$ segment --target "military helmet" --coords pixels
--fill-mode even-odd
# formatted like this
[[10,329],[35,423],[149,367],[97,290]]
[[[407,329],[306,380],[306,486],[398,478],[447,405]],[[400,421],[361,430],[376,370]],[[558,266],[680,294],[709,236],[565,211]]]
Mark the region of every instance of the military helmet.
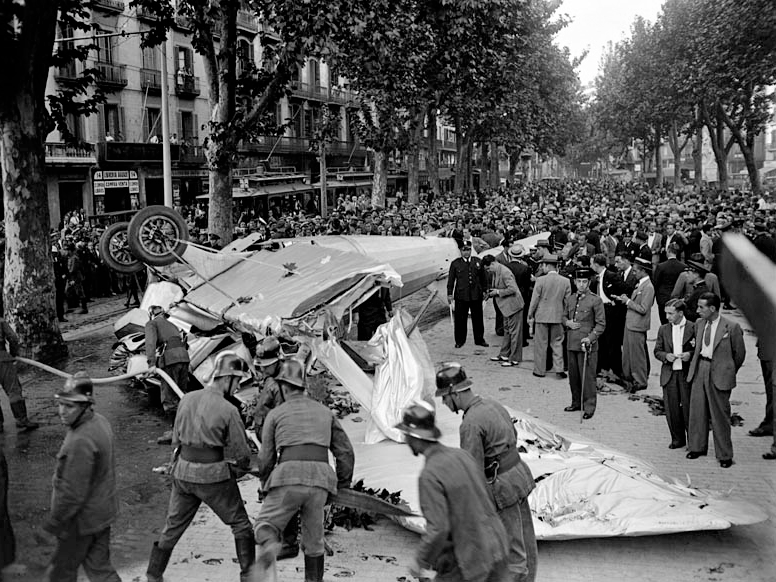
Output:
[[55,399],[75,403],[83,403],[90,404],[94,403],[93,392],[93,384],[91,379],[86,372],[78,372],[66,380],[63,387],[55,395]]
[[436,386],[437,388],[435,396],[439,397],[469,389],[473,382],[467,377],[466,373],[461,364],[454,362],[448,362],[441,365],[436,374]]
[[214,363],[213,379],[225,376],[237,376],[243,378],[250,378],[250,372],[247,363],[236,353],[232,351],[223,351],[218,354]]
[[270,336],[265,338],[257,350],[256,359],[256,363],[261,366],[269,366],[279,361],[280,357],[280,350],[281,346],[276,336]]
[[276,378],[277,381],[302,389],[306,387],[304,366],[301,362],[295,359],[290,359],[283,362],[281,369]]
[[429,403],[425,401],[419,400],[404,409],[401,423],[398,424],[394,427],[404,434],[410,436],[426,441],[437,442],[441,435],[441,431],[436,427],[435,420],[435,412],[433,406]]

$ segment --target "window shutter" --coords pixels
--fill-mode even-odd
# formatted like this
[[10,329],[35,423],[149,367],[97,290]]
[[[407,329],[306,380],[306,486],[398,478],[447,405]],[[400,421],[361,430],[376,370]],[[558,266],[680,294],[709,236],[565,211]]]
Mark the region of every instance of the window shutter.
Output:
[[120,135],[114,136],[117,141],[128,141],[126,133],[125,121],[124,108],[123,106],[118,106],[118,134]]
[[182,112],[179,110],[177,113],[177,135],[179,140],[182,141],[187,137],[185,134],[184,130]]
[[104,141],[107,134],[107,124],[106,113],[104,104],[99,104],[98,106],[99,124],[97,140],[101,142]]
[[193,114],[193,128],[191,137],[194,144],[198,146],[199,140],[199,127],[198,118],[197,114]]

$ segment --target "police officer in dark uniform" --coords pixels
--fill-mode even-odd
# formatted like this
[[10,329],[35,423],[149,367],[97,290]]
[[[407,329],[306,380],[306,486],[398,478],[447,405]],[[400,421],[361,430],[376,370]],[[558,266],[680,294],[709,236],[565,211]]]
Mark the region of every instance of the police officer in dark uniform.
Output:
[[517,447],[517,434],[512,419],[504,407],[495,401],[471,392],[472,383],[459,363],[443,363],[436,374],[436,396],[441,397],[445,405],[455,413],[463,411],[463,418],[460,428],[460,447],[470,453],[484,472],[500,518],[507,532],[509,543],[508,567],[515,582],[533,582],[536,576],[538,557],[536,541],[528,498],[535,485],[530,469],[521,459]]
[[[158,541],[153,546],[147,570],[147,582],[163,582],[163,575],[175,546],[194,518],[201,503],[205,503],[233,532],[240,571],[240,582],[248,582],[250,570],[255,560],[255,542],[251,524],[236,482],[235,471],[223,456],[226,446],[234,456],[234,465],[239,470],[246,470],[250,464],[250,451],[238,409],[225,399],[238,389],[241,380],[251,376],[247,365],[235,352],[224,351],[217,356],[211,381],[205,389],[185,394],[180,402],[174,425],[172,443],[175,449],[172,473],[173,482],[166,522]],[[206,410],[208,415],[202,416],[201,410]]]
[[594,275],[594,270],[587,268],[578,268],[573,276],[577,292],[569,297],[565,311],[564,323],[567,330],[568,370],[572,402],[564,411],[578,411],[584,408],[583,419],[589,419],[594,415],[596,406],[596,370],[598,354],[598,339],[603,333],[606,327],[605,311],[602,299],[589,291],[590,278]]
[[[153,372],[157,366],[164,370],[184,393],[187,392],[190,358],[180,330],[166,319],[163,308],[157,305],[152,305],[149,309],[150,320],[145,324],[145,347],[149,371]],[[161,385],[161,400],[163,408],[166,414],[174,416],[178,407],[177,397],[170,386],[162,378]]]
[[[324,507],[329,494],[335,494],[339,488],[349,487],[352,479],[354,460],[352,444],[331,410],[304,394],[306,384],[303,364],[292,359],[284,361],[277,379],[286,401],[269,412],[264,425],[258,471],[266,492],[255,530],[261,563],[270,562],[280,535],[291,518],[301,511],[302,546],[304,550],[305,582],[322,582],[324,570]],[[330,450],[336,459],[336,473],[328,463]]]
[[472,330],[476,345],[486,347],[490,345],[484,341],[484,330],[483,309],[484,293],[487,288],[487,279],[479,258],[471,257],[472,251],[471,241],[464,241],[461,250],[461,256],[453,261],[450,267],[447,285],[448,302],[452,305],[454,300],[454,325],[455,347],[459,348],[465,344],[467,332],[467,319],[471,310]]

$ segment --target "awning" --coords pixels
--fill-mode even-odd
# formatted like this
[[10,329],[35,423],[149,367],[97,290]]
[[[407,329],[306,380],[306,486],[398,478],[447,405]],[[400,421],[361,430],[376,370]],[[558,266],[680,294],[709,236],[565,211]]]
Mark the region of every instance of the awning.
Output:
[[[353,181],[331,180],[327,180],[327,189],[335,188],[358,187],[370,187],[374,184],[372,180],[357,180]],[[321,185],[320,180],[312,185],[312,188],[316,189],[320,189]]]
[[[310,192],[314,189],[312,185],[301,183],[287,183],[283,184],[275,184],[263,186],[259,188],[250,187],[248,188],[235,187],[231,190],[233,199],[248,198],[263,196],[290,194],[294,194],[304,192]],[[198,195],[196,199],[209,199],[209,194]]]

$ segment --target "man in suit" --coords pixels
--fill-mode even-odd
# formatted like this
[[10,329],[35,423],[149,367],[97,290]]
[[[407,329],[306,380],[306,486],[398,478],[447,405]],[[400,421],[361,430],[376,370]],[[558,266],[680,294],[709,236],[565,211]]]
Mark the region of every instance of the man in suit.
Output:
[[607,258],[604,254],[594,255],[591,267],[596,273],[596,278],[592,283],[593,291],[602,301],[604,307],[606,327],[599,340],[597,372],[609,372],[612,380],[619,380],[622,375],[622,361],[621,348],[623,339],[625,320],[625,307],[616,301],[615,296],[624,293],[625,283],[618,274],[606,268]]
[[653,284],[655,288],[656,300],[658,307],[658,312],[661,324],[666,324],[668,320],[665,313],[665,305],[671,298],[671,294],[680,275],[685,270],[686,265],[677,259],[679,247],[676,243],[670,245],[667,251],[667,259],[656,266],[653,275]]
[[[509,260],[506,266],[510,269],[515,278],[519,290],[525,305],[529,304],[531,299],[532,275],[531,269],[525,260],[527,252],[523,245],[517,243],[510,246],[507,255]],[[528,345],[527,341],[530,335],[527,320],[527,309],[522,309],[522,323],[523,329],[522,333],[523,347]]]
[[729,468],[733,463],[733,451],[730,424],[730,394],[736,383],[736,374],[744,362],[746,353],[742,330],[739,325],[720,315],[720,297],[711,293],[705,293],[699,300],[697,309],[701,318],[696,325],[696,344],[687,380],[692,384],[690,405],[689,448],[687,459],[696,459],[707,454],[709,420],[713,431],[715,454],[722,468]]
[[[709,291],[721,297],[719,278],[714,274],[705,269],[702,255],[696,253],[687,260],[686,264],[692,263],[703,267],[700,272],[703,280]],[[686,269],[678,278],[671,295],[672,298],[686,298],[691,295],[694,287],[695,281],[689,274],[689,270]],[[688,311],[687,315],[690,315]]]
[[461,247],[461,256],[451,263],[447,284],[448,302],[452,305],[454,300],[454,325],[455,347],[459,348],[463,346],[466,340],[467,332],[467,319],[471,310],[472,329],[476,346],[489,347],[484,338],[483,304],[484,298],[484,293],[487,288],[487,281],[479,259],[471,256],[472,252],[471,241]]
[[606,325],[604,306],[601,298],[589,291],[590,279],[595,273],[592,269],[579,267],[574,274],[576,293],[571,295],[566,303],[564,322],[567,332],[568,370],[572,402],[564,410],[568,412],[583,410],[583,419],[593,418],[596,406],[596,372],[598,353],[598,340],[604,332]]
[[653,265],[653,269],[659,264],[662,247],[662,240],[663,238],[661,233],[657,231],[657,224],[654,220],[649,223],[647,238],[647,244],[651,251],[651,260]]
[[614,267],[615,256],[619,241],[617,239],[614,235],[611,226],[607,225],[603,228],[600,242],[601,248],[601,252],[607,259],[607,267]]
[[540,271],[543,275],[537,278],[529,307],[528,318],[529,326],[535,322],[534,345],[534,364],[533,375],[537,377],[544,377],[546,372],[546,357],[548,346],[552,349],[553,359],[553,370],[559,378],[565,378],[567,374],[563,370],[563,330],[562,326],[565,302],[571,293],[570,281],[557,272],[558,255],[547,255],[541,260]]
[[689,426],[690,400],[690,384],[686,381],[695,341],[695,324],[685,318],[686,304],[680,299],[671,299],[665,306],[668,322],[659,328],[653,355],[662,363],[660,375],[660,383],[662,387],[667,422],[671,438],[669,449],[684,447],[687,442],[687,430]]
[[676,245],[676,257],[678,258],[685,246],[685,242],[681,234],[676,229],[675,223],[669,221],[665,227],[666,232],[665,233],[662,255],[663,261],[667,260],[671,244]]
[[639,230],[634,233],[633,238],[634,243],[638,246],[634,254],[634,258],[640,258],[652,262],[652,250],[647,243],[648,237],[646,233],[640,230]]
[[620,250],[615,257],[615,266],[621,277],[624,287],[623,294],[630,295],[637,285],[639,280],[632,268],[633,255],[632,255],[626,250]]
[[651,310],[655,294],[649,275],[651,260],[638,257],[631,268],[638,279],[638,284],[629,297],[623,294],[616,298],[626,306],[626,316],[622,356],[623,378],[626,383],[626,388],[632,393],[646,389],[650,368],[650,363],[647,345],[647,332],[650,328]]
[[699,316],[697,309],[699,299],[705,293],[711,291],[706,284],[704,278],[706,271],[703,264],[692,260],[688,260],[684,275],[689,286],[687,293],[683,298],[687,306],[687,318],[694,323],[698,320]]
[[491,281],[487,296],[493,298],[503,317],[504,336],[499,354],[490,359],[493,361],[501,362],[502,367],[517,366],[522,360],[522,350],[523,346],[522,335],[522,312],[524,308],[524,303],[513,274],[511,270],[496,260],[494,256],[488,255],[483,258],[483,266],[487,272]]

